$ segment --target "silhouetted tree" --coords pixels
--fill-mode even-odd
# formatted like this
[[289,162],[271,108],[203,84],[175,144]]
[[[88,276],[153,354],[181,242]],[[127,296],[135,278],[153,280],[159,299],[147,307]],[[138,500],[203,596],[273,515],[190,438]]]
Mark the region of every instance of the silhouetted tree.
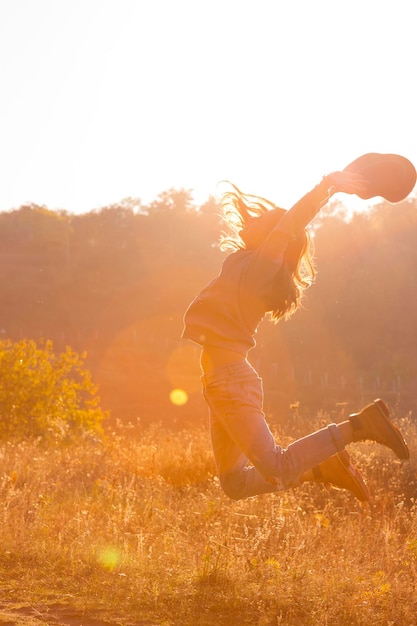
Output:
[[[189,190],[167,190],[154,201],[146,205],[134,197],[89,213],[79,215],[51,211],[42,206],[28,205],[0,215],[0,337],[12,340],[50,338],[60,348],[88,349],[87,363],[100,384],[103,401],[120,417],[162,418],[173,413],[191,416],[196,405],[191,402],[181,410],[169,404],[170,381],[166,366],[173,353],[184,348],[180,338],[183,312],[197,292],[219,271],[223,256],[216,246],[222,226],[219,206],[212,196],[201,206],[196,206]],[[261,324],[257,347],[252,354],[264,376],[268,407],[272,412],[297,400],[319,405],[349,398],[355,400],[387,391],[395,401],[408,398],[416,376],[417,335],[416,331],[417,203],[414,197],[395,206],[382,202],[365,213],[349,216],[342,204],[333,204],[313,222],[318,272],[315,285],[307,292],[303,307],[289,323]]]

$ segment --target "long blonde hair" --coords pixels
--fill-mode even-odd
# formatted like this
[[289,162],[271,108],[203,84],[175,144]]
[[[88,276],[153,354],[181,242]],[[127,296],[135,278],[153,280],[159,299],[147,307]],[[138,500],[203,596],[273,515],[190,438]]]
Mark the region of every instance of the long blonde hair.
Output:
[[[222,232],[219,243],[220,250],[254,250],[262,245],[266,238],[277,224],[286,211],[263,197],[250,194],[244,194],[232,183],[225,181],[226,188],[222,191],[221,196],[222,215],[229,229],[229,233]],[[281,317],[288,319],[300,306],[304,290],[311,285],[315,275],[315,269],[313,263],[313,249],[311,237],[307,231],[303,229],[298,236],[289,242],[284,255],[284,262],[277,273],[270,302],[270,317],[273,322],[277,322]]]

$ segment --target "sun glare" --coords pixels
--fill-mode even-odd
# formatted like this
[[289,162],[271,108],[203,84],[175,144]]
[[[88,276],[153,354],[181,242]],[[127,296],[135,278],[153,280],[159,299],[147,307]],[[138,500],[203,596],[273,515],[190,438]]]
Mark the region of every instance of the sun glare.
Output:
[[110,571],[111,571],[119,564],[121,559],[121,555],[120,550],[114,547],[106,547],[101,550],[99,555],[98,560],[102,567]]
[[177,406],[182,406],[186,404],[188,400],[188,395],[186,391],[182,389],[176,388],[178,389],[173,389],[170,394],[170,399],[173,404]]
[[166,374],[172,389],[186,389],[188,394],[200,391],[201,385],[200,377],[201,377],[199,366],[198,352],[194,346],[181,344],[181,347],[174,349],[170,355],[166,364]]

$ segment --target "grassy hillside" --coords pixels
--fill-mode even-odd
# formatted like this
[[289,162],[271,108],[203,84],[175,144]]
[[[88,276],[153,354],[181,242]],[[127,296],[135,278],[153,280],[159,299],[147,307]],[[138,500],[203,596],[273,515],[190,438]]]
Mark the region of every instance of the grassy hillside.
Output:
[[90,439],[73,446],[44,446],[39,442],[3,443],[0,448],[0,624],[42,624],[160,626],[234,625],[274,626],[278,624],[316,626],[415,625],[417,610],[417,519],[415,510],[417,429],[409,417],[399,420],[408,438],[412,455],[410,463],[399,463],[390,452],[370,443],[351,446],[350,452],[366,477],[374,498],[371,506],[361,505],[350,494],[311,484],[293,491],[233,503],[223,495],[215,475],[208,435],[203,425],[193,431],[169,432],[158,425],[134,438],[127,426],[119,433],[108,433],[105,443]]

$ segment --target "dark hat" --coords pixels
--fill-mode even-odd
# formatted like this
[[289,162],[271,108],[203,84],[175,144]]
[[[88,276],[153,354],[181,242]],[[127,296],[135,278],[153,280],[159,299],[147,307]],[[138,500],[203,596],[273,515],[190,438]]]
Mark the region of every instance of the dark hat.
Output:
[[412,163],[405,157],[395,154],[368,153],[361,156],[344,168],[343,170],[361,174],[365,180],[366,184],[366,191],[356,195],[364,199],[368,199],[376,196],[380,196],[389,201],[394,203],[405,199],[415,186],[417,177],[416,169]]

